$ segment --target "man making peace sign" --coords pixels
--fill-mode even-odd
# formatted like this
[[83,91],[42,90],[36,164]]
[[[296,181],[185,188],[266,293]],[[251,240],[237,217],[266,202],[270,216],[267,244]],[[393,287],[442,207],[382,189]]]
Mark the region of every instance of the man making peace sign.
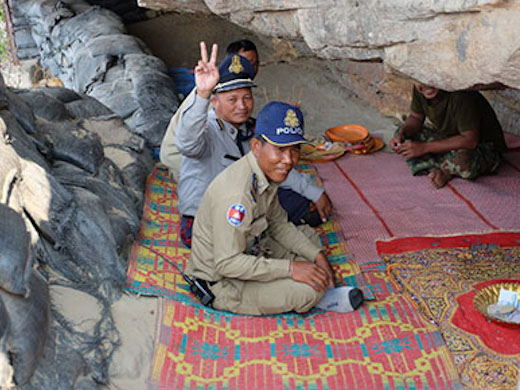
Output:
[[[200,42],[201,57],[195,69],[196,94],[190,105],[182,112],[177,130],[176,144],[183,156],[178,187],[179,201],[179,209],[182,215],[182,238],[186,244],[191,245],[191,226],[204,192],[212,180],[229,165],[243,156],[250,150],[249,142],[254,132],[246,124],[253,110],[254,102],[252,93],[254,69],[247,59],[239,55],[232,55],[225,58],[218,67],[216,63],[218,48],[215,43],[209,56],[205,42]],[[310,200],[316,204],[318,219],[325,220],[331,212],[331,204],[323,189],[315,185],[309,176],[293,170],[281,186],[290,190],[290,196],[281,203],[288,213],[291,220],[301,220],[310,214]],[[210,102],[213,108],[208,110]]]

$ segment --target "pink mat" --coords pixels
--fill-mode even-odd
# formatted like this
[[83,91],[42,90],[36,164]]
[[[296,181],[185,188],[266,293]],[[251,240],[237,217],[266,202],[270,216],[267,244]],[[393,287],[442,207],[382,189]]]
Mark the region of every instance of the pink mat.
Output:
[[506,139],[506,145],[509,147],[507,148],[513,149],[520,148],[520,136],[511,134],[509,133],[504,133],[505,141]]
[[324,186],[334,205],[335,211],[344,233],[346,242],[355,260],[360,264],[379,260],[374,241],[380,239],[418,235],[440,235],[499,230],[520,230],[520,151],[510,151],[505,156],[505,161],[495,175],[485,176],[471,182],[457,178],[452,180],[445,188],[438,190],[433,187],[426,176],[413,177],[403,159],[392,153],[379,152],[371,155],[358,155],[348,154],[333,162],[316,165]]

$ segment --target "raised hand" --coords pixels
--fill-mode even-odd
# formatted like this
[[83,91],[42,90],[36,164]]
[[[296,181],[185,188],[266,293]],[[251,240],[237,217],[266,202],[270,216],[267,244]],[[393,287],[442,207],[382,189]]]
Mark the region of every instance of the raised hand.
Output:
[[208,50],[205,42],[201,41],[200,46],[201,58],[194,70],[195,76],[195,82],[197,90],[197,94],[204,98],[209,98],[215,86],[217,85],[220,78],[217,62],[218,46],[217,44],[213,44],[210,57],[208,61]]

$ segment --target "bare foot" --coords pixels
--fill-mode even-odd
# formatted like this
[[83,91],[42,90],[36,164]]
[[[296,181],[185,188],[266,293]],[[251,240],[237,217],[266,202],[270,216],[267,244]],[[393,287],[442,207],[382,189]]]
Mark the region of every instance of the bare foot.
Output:
[[439,189],[443,187],[451,180],[452,176],[438,168],[432,168],[429,173],[428,176],[430,179],[435,188]]

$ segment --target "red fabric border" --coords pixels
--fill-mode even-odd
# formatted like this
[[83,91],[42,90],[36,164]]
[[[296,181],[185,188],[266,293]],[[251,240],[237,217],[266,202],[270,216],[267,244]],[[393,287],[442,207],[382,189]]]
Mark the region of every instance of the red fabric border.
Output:
[[467,204],[467,205],[470,209],[472,211],[487,225],[491,228],[498,231],[498,227],[494,225],[478,210],[477,209],[473,203],[465,197],[454,187],[450,184],[448,183],[447,187],[462,201]]
[[491,233],[472,234],[453,236],[432,237],[420,236],[397,238],[386,241],[377,241],[376,246],[379,257],[388,254],[396,254],[413,251],[436,248],[452,248],[456,247],[463,248],[468,248],[473,245],[478,244],[494,244],[500,247],[512,247],[520,245],[520,233],[510,232],[495,232]]

